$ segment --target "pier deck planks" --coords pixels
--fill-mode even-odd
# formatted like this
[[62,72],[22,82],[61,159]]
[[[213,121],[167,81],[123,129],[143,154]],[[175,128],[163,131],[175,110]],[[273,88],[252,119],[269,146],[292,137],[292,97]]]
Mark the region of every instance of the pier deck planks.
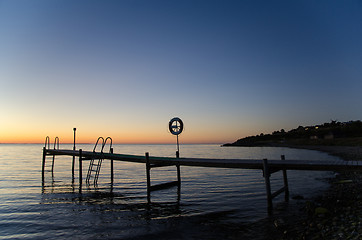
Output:
[[[150,164],[157,164],[174,165],[178,164],[182,166],[212,167],[221,168],[230,168],[253,169],[263,169],[263,159],[224,159],[202,158],[182,158],[160,157],[154,157],[150,156],[149,158]],[[362,164],[357,161],[343,161],[307,160],[276,160],[268,159],[268,164],[271,170],[277,170],[283,169],[290,170],[305,170],[328,171],[362,171]],[[146,163],[146,157],[144,156],[104,153],[86,151],[82,151],[82,158],[96,159],[99,158],[116,160],[117,161],[123,161],[139,163]],[[79,151],[69,150],[60,150],[46,149],[46,155],[58,155],[79,156]]]

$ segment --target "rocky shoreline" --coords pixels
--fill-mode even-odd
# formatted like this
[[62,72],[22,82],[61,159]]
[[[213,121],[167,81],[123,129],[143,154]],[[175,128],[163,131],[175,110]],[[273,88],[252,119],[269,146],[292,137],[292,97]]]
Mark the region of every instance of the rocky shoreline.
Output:
[[269,142],[260,142],[258,143],[248,144],[244,145],[226,144],[225,144],[221,146],[228,147],[283,147],[301,149],[315,150],[328,153],[328,154],[332,155],[337,156],[347,161],[349,160],[358,161],[362,161],[362,146],[345,146],[323,145],[314,145],[310,144],[306,145],[302,144],[287,143]]
[[337,156],[347,161],[353,160],[354,161],[362,161],[362,146],[333,146],[313,145],[296,145],[278,144],[280,145],[275,145],[273,146],[288,147],[293,148],[304,149],[315,150],[325,152],[331,155]]
[[[331,185],[329,189],[314,199],[306,201],[300,210],[302,216],[296,216],[293,214],[279,218],[275,216],[274,223],[285,223],[274,226],[280,231],[279,239],[354,239],[352,240],[362,239],[362,172],[343,172],[341,173],[336,173],[336,177],[329,180]],[[345,160],[362,160],[362,146],[357,146],[289,146],[287,147],[299,148],[322,151],[340,157]]]

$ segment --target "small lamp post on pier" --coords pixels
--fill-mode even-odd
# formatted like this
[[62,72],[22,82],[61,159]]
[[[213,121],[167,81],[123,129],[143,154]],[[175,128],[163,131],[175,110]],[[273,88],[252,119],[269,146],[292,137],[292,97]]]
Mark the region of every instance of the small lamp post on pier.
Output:
[[[76,144],[76,128],[73,128],[73,133],[74,131],[73,138],[73,151],[77,150],[76,149],[75,142]],[[73,155],[72,168],[72,179],[74,183],[74,177],[75,161],[75,155]]]

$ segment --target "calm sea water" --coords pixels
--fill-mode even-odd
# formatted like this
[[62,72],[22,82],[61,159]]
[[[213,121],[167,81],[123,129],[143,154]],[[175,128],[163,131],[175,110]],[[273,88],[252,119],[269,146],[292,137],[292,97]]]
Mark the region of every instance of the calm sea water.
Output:
[[[192,167],[181,167],[182,186],[180,197],[176,188],[152,192],[151,204],[147,204],[145,165],[136,163],[114,162],[115,178],[112,186],[110,182],[110,165],[107,160],[103,164],[97,187],[84,185],[80,194],[78,183],[78,164],[76,164],[75,182],[72,182],[71,167],[72,157],[56,156],[54,174],[46,172],[44,184],[41,180],[42,144],[0,144],[0,239],[61,239],[65,238],[80,239],[212,239],[229,238],[236,228],[239,236],[245,230],[245,236],[252,236],[254,232],[241,226],[252,226],[268,216],[267,212],[264,180],[260,170],[227,169]],[[320,152],[283,148],[255,147],[226,148],[215,145],[181,145],[181,157],[189,157],[279,159],[282,154],[288,159],[339,159]],[[309,198],[328,187],[326,179],[334,175],[330,172],[288,171],[288,176],[291,196],[300,195]],[[119,153],[143,155],[147,152],[154,156],[175,156],[175,145],[114,145],[114,152]],[[152,169],[151,178],[153,184],[176,180],[176,172],[175,167]],[[272,189],[276,190],[282,186],[282,175],[277,173],[272,176]],[[93,145],[78,145],[76,149],[93,150]],[[274,200],[275,204],[283,201],[283,194]],[[84,161],[83,174],[84,179],[88,165]],[[72,145],[61,145],[60,149],[71,149]],[[47,157],[47,164],[49,169],[52,157]],[[298,200],[289,200],[291,204]]]

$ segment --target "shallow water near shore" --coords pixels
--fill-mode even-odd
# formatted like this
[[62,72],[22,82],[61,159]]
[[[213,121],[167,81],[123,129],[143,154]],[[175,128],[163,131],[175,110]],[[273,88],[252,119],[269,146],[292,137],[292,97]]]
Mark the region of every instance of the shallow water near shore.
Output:
[[[84,185],[79,193],[78,176],[78,158],[76,161],[75,178],[73,183],[71,170],[72,156],[56,156],[54,174],[46,172],[43,185],[41,179],[42,144],[0,144],[0,239],[36,239],[59,238],[94,239],[197,239],[203,238],[214,239],[227,238],[232,239],[235,232],[240,236],[254,236],[254,239],[264,239],[268,233],[262,229],[254,230],[261,220],[268,217],[264,181],[261,170],[228,169],[193,167],[181,167],[181,195],[177,194],[177,187],[151,193],[151,204],[147,203],[145,164],[118,162],[114,163],[115,174],[113,185],[110,181],[110,161],[104,160],[97,187]],[[182,157],[234,158],[259,159],[280,159],[280,155],[285,155],[287,159],[307,159],[324,160],[339,159],[324,153],[309,150],[266,147],[221,147],[217,145],[182,145],[180,151]],[[303,171],[288,171],[289,188],[291,197],[299,195],[309,198],[319,193],[328,187],[326,179],[333,176],[333,172]],[[114,152],[118,153],[144,155],[146,151],[152,156],[175,156],[175,145],[114,145]],[[152,169],[151,176],[152,184],[176,180],[176,171],[174,167]],[[280,173],[272,174],[272,190],[276,190],[282,186],[282,177]],[[92,150],[94,145],[77,145],[77,149]],[[283,194],[273,200],[276,205],[282,203],[284,198]],[[87,162],[83,162],[83,178],[85,179],[87,168]],[[60,149],[72,149],[72,145],[60,145]],[[47,156],[48,170],[53,157]],[[289,204],[293,205],[297,200],[291,199]]]

